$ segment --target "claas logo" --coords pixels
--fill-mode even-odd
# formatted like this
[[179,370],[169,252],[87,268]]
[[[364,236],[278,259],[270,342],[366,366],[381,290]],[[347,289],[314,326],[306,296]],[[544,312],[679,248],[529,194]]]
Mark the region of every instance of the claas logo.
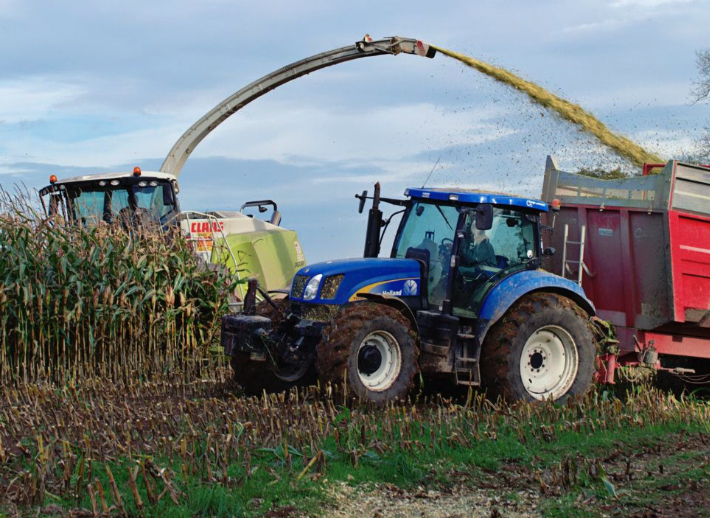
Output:
[[208,232],[218,232],[224,229],[224,221],[197,221],[191,223],[190,231],[193,233]]

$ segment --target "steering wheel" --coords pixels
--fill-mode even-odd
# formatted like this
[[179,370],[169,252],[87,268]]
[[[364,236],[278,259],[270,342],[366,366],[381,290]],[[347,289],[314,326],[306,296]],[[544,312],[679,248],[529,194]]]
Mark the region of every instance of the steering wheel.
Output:
[[453,248],[453,240],[449,238],[444,238],[440,241],[439,250],[440,255],[445,253],[450,254],[450,253]]

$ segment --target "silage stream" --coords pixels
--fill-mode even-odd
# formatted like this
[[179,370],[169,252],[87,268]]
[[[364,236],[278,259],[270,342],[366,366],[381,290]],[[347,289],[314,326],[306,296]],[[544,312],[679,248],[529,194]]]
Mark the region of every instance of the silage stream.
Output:
[[663,158],[646,150],[626,137],[614,133],[603,123],[593,115],[578,105],[557,96],[538,85],[522,78],[505,69],[497,67],[457,52],[451,51],[431,44],[436,50],[473,68],[497,81],[507,85],[525,94],[536,103],[553,111],[565,120],[597,138],[600,142],[637,166],[642,167],[644,163],[666,163]]

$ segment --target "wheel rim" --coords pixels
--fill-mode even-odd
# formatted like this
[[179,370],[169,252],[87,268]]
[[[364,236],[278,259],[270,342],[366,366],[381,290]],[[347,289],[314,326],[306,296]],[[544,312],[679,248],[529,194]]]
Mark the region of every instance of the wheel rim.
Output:
[[520,374],[525,389],[534,398],[540,400],[550,399],[555,400],[563,396],[571,387],[576,377],[578,366],[578,356],[576,344],[569,332],[558,326],[542,326],[528,338],[522,351],[520,365]]
[[359,346],[358,353],[358,375],[360,380],[368,390],[379,392],[386,390],[396,381],[401,369],[401,352],[397,340],[390,334],[384,331],[376,331],[366,336]]
[[274,375],[279,379],[283,381],[293,383],[299,381],[308,371],[310,364],[306,362],[299,364],[293,364],[284,366],[274,372]]

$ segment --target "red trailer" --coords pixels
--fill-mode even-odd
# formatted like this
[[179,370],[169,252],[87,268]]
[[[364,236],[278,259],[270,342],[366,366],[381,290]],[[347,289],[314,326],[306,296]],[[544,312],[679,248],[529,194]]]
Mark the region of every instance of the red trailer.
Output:
[[557,251],[545,264],[548,270],[579,282],[596,307],[598,317],[615,325],[620,347],[605,351],[603,371],[598,374],[601,379],[612,383],[615,365],[643,364],[662,369],[669,369],[685,376],[707,374],[710,356],[710,168],[673,161],[667,163],[660,174],[614,180],[604,180],[560,171],[552,158],[548,156],[542,198],[552,205],[560,204],[560,211],[549,213],[547,225],[554,224],[554,231],[544,236],[545,246],[553,246]]

